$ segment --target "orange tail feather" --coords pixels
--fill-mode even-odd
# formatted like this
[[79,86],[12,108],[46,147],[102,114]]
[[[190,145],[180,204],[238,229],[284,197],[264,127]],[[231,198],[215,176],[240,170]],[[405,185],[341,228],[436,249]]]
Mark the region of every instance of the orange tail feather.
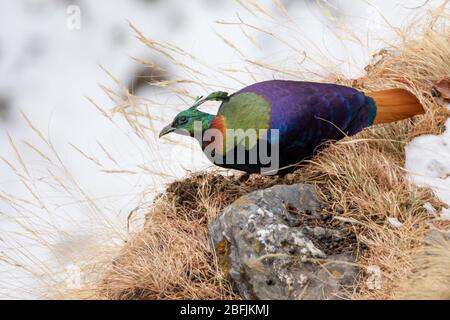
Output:
[[373,98],[376,104],[377,110],[376,115],[374,120],[374,124],[388,123],[408,118],[417,115],[422,114],[425,112],[421,104],[415,95],[404,89],[389,89],[386,90],[368,93],[367,96]]

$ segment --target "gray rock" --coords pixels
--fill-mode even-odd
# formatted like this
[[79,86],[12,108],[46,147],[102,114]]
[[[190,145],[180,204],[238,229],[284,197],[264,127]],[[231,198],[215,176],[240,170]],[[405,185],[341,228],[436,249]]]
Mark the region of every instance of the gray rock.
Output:
[[314,236],[316,240],[324,237],[328,234],[339,234],[339,231],[329,229],[321,226],[311,227],[304,225],[302,215],[320,216],[321,207],[313,187],[309,185],[296,184],[298,185],[278,185],[268,189],[255,191],[238,199],[224,210],[220,216],[209,225],[209,235],[220,265],[227,274],[242,297],[246,299],[335,299],[340,297],[343,287],[352,287],[357,271],[353,264],[353,257],[348,254],[327,255],[313,243],[310,237]]

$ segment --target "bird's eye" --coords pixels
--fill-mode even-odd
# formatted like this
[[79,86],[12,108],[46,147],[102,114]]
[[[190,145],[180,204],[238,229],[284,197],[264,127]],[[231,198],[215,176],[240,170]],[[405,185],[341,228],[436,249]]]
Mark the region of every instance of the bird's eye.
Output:
[[177,123],[178,125],[182,125],[186,123],[188,121],[187,117],[183,116],[181,116],[181,117],[177,119]]

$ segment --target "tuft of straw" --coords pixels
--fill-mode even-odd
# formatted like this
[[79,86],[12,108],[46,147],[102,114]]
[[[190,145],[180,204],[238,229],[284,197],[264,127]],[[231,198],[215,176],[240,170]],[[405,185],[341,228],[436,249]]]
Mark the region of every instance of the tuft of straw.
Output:
[[450,239],[443,235],[439,235],[425,246],[420,248],[417,253],[413,255],[413,268],[407,278],[400,284],[397,292],[394,298],[401,299],[417,299],[440,300],[450,300],[450,275],[448,268],[450,261]]

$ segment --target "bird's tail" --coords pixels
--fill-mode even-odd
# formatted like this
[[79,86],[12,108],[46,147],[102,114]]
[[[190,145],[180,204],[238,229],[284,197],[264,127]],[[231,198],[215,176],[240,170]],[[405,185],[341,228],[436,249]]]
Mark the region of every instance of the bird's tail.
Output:
[[424,110],[421,104],[415,95],[404,89],[389,89],[386,90],[368,93],[367,96],[371,97],[375,101],[376,107],[376,113],[374,121],[374,124],[388,123],[408,118],[416,115],[423,114]]

